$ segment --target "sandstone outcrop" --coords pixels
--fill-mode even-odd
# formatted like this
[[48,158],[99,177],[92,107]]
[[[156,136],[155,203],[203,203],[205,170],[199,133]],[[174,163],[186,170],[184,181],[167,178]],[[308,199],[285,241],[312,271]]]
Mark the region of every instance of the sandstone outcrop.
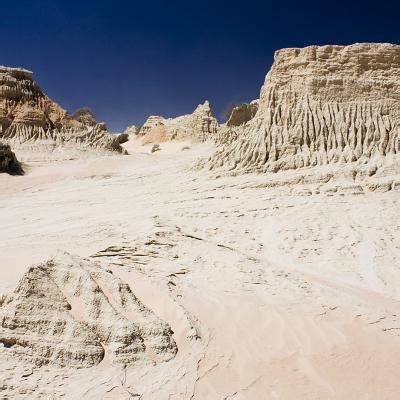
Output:
[[136,297],[129,286],[110,271],[84,259],[65,254],[57,258],[29,268],[13,293],[0,300],[0,357],[17,357],[39,366],[49,364],[73,367],[89,367],[97,365],[105,358],[113,364],[129,365],[135,363],[156,363],[166,361],[174,357],[177,351],[170,327],[162,321]]
[[160,116],[150,116],[140,130],[138,135],[143,136],[143,143],[149,143],[160,142],[174,139],[181,140],[189,139],[194,141],[203,142],[209,139],[214,139],[219,127],[217,120],[214,117],[209,102],[205,100],[205,103],[198,106],[192,114],[181,116],[174,118],[164,118]]
[[247,122],[233,140],[221,147],[209,160],[209,168],[225,167],[231,170],[246,171],[275,171],[334,163],[367,162],[370,158],[396,154],[400,151],[400,46],[389,44],[370,44],[366,43],[347,46],[312,46],[304,48],[290,48],[276,51],[274,63],[266,78],[261,91],[258,110],[254,118]]
[[23,171],[21,165],[14,154],[11,149],[9,145],[4,145],[0,143],[0,173],[8,173],[12,175],[19,175],[23,174]]
[[58,105],[48,98],[32,78],[32,72],[18,68],[0,67],[0,140],[13,146],[13,150],[19,152],[25,150],[33,152],[49,152],[63,148],[67,148],[85,151],[94,149],[108,151],[124,152],[115,136],[108,134],[105,124],[98,124],[89,109],[80,109],[73,117]]

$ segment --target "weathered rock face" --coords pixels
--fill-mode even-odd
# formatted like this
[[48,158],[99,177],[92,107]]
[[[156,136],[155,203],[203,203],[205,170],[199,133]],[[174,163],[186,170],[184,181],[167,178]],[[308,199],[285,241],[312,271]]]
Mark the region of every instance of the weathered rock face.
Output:
[[235,107],[234,107],[226,124],[228,127],[235,126],[241,126],[249,121],[255,116],[258,109],[258,100],[255,100],[250,103],[243,103]]
[[244,127],[248,122],[254,118],[257,112],[258,108],[258,100],[255,100],[250,103],[243,103],[233,108],[230,114],[228,121],[224,124],[220,124],[216,137],[215,142],[220,145],[223,144],[231,143],[237,140],[239,136],[243,133]]
[[157,142],[163,142],[168,140],[166,125],[169,120],[164,118],[160,116],[149,116],[149,117],[140,129],[138,135],[142,137],[142,141],[144,144]]
[[170,140],[175,137],[168,135],[168,128],[165,122],[159,122],[155,124],[154,124],[142,138],[142,143],[144,144],[155,143],[159,143],[164,142]]
[[73,114],[73,118],[86,126],[95,126],[97,123],[92,111],[89,108],[85,107],[80,109],[79,109]]
[[85,151],[93,149],[122,152],[123,151],[116,138],[108,134],[104,124],[98,124],[89,110],[83,109],[73,117],[47,97],[32,78],[32,72],[23,69],[0,67],[0,139],[4,142],[11,144],[14,150],[18,152],[23,149],[31,150],[32,152],[44,150],[50,152],[63,147],[67,147]]
[[117,134],[118,142],[121,144],[126,143],[129,139],[129,134],[128,134],[124,132],[124,133]]
[[130,125],[132,126],[127,127],[123,133],[129,135],[135,136],[139,134],[140,128],[140,127],[134,125]]
[[23,174],[23,171],[21,165],[12,151],[10,147],[11,146],[0,144],[0,173],[8,173],[12,175],[19,175]]
[[13,99],[18,99],[22,97],[31,98],[40,93],[40,89],[32,79],[32,72],[21,68],[16,68],[0,67],[0,96],[4,98]]
[[41,264],[31,267],[23,277],[13,293],[0,300],[0,357],[17,357],[39,366],[47,364],[74,367],[90,367],[98,364],[106,357],[111,363],[127,365],[140,362],[155,363],[166,361],[174,357],[177,351],[170,327],[141,303],[127,284],[107,270],[91,262],[67,254]]
[[213,117],[210,105],[207,100],[205,103],[198,106],[192,114],[182,116],[175,118],[171,118],[167,119],[159,116],[150,116],[146,122],[139,131],[139,135],[144,136],[143,141],[146,143],[151,143],[155,141],[163,141],[175,139],[180,140],[188,139],[202,142],[214,138],[214,137],[218,130],[218,121]]
[[275,54],[275,62],[267,76],[261,91],[258,110],[254,118],[249,121],[234,141],[224,146],[208,161],[211,168],[225,166],[230,169],[268,171],[273,171],[332,163],[346,163],[359,160],[363,162],[376,155],[381,156],[400,152],[400,46],[388,44],[356,44],[349,46],[312,46],[301,49],[296,48],[279,50]]

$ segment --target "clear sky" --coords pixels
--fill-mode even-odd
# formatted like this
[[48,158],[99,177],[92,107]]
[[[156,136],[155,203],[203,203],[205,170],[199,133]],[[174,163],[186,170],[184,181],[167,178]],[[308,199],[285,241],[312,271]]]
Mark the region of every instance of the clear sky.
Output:
[[1,8],[0,37],[0,65],[21,66],[34,71],[34,77],[49,96],[71,112],[82,106],[90,106],[99,121],[106,121],[111,131],[118,131],[130,124],[142,124],[149,114],[175,116],[191,112],[199,102],[209,99],[217,117],[221,118],[226,107],[233,102],[249,101],[257,97],[267,71],[271,66],[274,50],[285,47],[300,47],[312,44],[350,44],[356,42],[381,42],[400,43],[400,1],[351,1],[295,1],[291,0],[239,1],[177,1],[143,0],[139,1],[101,0],[96,1],[18,0],[0,1]]

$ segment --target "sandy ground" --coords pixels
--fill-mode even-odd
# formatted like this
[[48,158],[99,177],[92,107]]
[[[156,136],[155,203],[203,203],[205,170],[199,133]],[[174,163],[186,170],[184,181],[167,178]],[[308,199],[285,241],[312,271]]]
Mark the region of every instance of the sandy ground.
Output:
[[[268,176],[252,175],[228,177],[190,169],[196,159],[211,153],[210,145],[190,145],[190,149],[182,151],[183,143],[164,143],[160,152],[150,154],[150,146],[143,147],[128,141],[129,156],[102,157],[32,166],[24,177],[0,176],[0,294],[13,290],[18,280],[31,263],[43,260],[61,250],[87,257],[94,256],[129,284],[136,295],[161,318],[171,324],[179,351],[173,360],[158,365],[123,369],[104,362],[95,368],[78,370],[51,367],[33,368],[17,361],[0,360],[0,398],[145,399],[398,399],[400,391],[400,242],[399,191],[360,193],[354,189],[333,193],[322,190],[324,183],[267,188]],[[143,250],[143,258],[125,257],[134,246]],[[117,249],[114,257],[102,256],[99,252],[111,246]],[[152,252],[144,251],[153,237]]]

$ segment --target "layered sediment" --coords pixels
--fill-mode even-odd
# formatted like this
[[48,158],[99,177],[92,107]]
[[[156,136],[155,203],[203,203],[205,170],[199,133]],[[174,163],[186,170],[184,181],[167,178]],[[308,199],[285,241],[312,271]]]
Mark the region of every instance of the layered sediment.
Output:
[[161,320],[136,297],[129,286],[110,271],[100,267],[92,262],[66,254],[55,259],[30,267],[22,278],[14,292],[0,300],[0,354],[4,357],[10,357],[25,360],[38,366],[50,364],[73,367],[89,367],[97,365],[106,357],[113,364],[129,365],[137,363],[156,363],[169,360],[175,356],[177,349],[170,327]]
[[[0,67],[0,141],[10,144],[17,153],[24,152],[24,157],[34,157],[40,153],[50,153],[56,150],[65,149],[85,151],[96,150],[119,152],[124,152],[116,137],[108,133],[104,123],[97,123],[89,109],[84,109],[72,116],[49,98],[41,89],[32,78],[32,72],[18,68]],[[29,152],[33,153],[27,156]]]
[[274,63],[266,78],[260,94],[259,107],[255,116],[245,124],[238,134],[219,149],[209,160],[210,168],[224,167],[231,170],[250,171],[274,171],[336,163],[366,162],[371,158],[397,154],[400,150],[400,46],[388,44],[356,44],[348,46],[312,46],[304,48],[292,48],[276,51]]

